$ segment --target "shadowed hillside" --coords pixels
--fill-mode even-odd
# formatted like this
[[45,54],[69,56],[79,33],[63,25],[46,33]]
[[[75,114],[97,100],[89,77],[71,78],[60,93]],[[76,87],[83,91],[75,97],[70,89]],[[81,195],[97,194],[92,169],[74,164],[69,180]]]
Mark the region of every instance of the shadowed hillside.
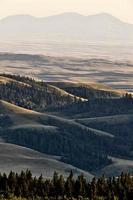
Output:
[[[97,129],[92,129],[80,124],[67,119],[54,116],[31,111],[20,108],[6,102],[1,101],[0,105],[2,105],[2,110],[3,110],[1,118],[1,134],[2,138],[9,142],[25,146],[39,151],[44,153],[53,154],[60,156],[62,161],[73,164],[78,167],[83,169],[92,169],[92,165],[95,166],[106,165],[103,163],[110,163],[106,156],[106,153],[102,153],[103,145],[96,145],[105,138],[105,142],[109,137],[109,140],[112,140],[112,135],[105,132],[100,131],[95,130]],[[6,124],[5,117],[3,120],[3,116],[8,117],[9,125],[5,126],[3,124],[4,120]],[[84,154],[84,162],[81,162],[81,158]],[[98,165],[95,165],[95,162],[100,162]],[[99,155],[99,150],[101,151],[102,155]],[[86,148],[81,148],[86,144]],[[91,165],[89,165],[89,160],[91,160]],[[94,160],[94,164],[92,164],[92,160]],[[74,146],[72,145],[74,140]],[[82,141],[79,139],[82,138]],[[78,157],[75,155],[78,154]]]
[[72,169],[73,171],[75,176],[76,176],[83,172],[85,175],[87,179],[91,179],[93,176],[90,174],[86,172],[72,166],[59,161],[59,158],[53,157],[55,156],[51,156],[44,154],[42,154],[36,151],[26,148],[11,144],[5,143],[0,143],[0,172],[2,173],[7,172],[5,173],[9,173],[11,170],[16,172],[17,173],[21,172],[21,170],[25,170],[29,169],[32,171],[33,175],[38,177],[42,173],[44,177],[51,178],[52,176],[54,171],[57,171],[59,173],[63,173],[66,177],[70,172]]

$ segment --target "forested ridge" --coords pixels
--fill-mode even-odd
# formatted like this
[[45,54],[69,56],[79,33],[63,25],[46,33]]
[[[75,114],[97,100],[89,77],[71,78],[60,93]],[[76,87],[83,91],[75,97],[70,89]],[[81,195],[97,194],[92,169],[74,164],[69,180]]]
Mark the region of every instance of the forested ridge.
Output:
[[114,90],[112,88],[105,86],[101,84],[88,83],[88,84],[83,83],[79,83],[63,82],[50,82],[50,84],[54,85],[74,95],[82,97],[86,99],[103,98],[118,98],[122,95],[120,91]]
[[[58,122],[53,120],[43,121],[44,124],[53,125],[60,126],[58,130],[53,132],[49,130],[42,130],[32,129],[27,129],[24,127],[20,129],[10,129],[11,122],[12,122],[11,118],[6,116],[7,124],[4,117],[0,118],[0,122],[3,126],[0,132],[0,136],[7,142],[28,147],[36,150],[40,152],[55,155],[61,156],[61,161],[68,163],[85,170],[90,171],[94,171],[99,169],[111,163],[111,159],[108,159],[107,154],[105,150],[109,142],[107,138],[97,136],[91,131],[80,128],[80,127],[67,124]],[[8,124],[9,128],[4,128]]]
[[42,111],[46,108],[51,107],[57,107],[67,105],[72,103],[78,101],[78,99],[66,93],[65,93],[57,88],[44,82],[38,81],[38,82],[31,78],[18,76],[8,75],[2,75],[2,77],[4,76],[13,80],[5,83],[1,83],[0,86],[0,99],[13,103],[16,105],[29,109],[37,110],[38,111]]
[[79,117],[79,119],[81,115],[81,118],[86,117],[98,117],[114,115],[127,114],[132,114],[133,112],[133,99],[131,96],[128,96],[124,97],[116,99],[92,99],[86,102],[79,102],[73,103],[70,105],[66,105],[58,109],[56,108],[49,108],[46,110],[56,112],[60,112],[60,114],[74,118]]
[[[114,93],[110,91],[94,89],[87,87],[83,86],[75,87],[73,89],[73,83],[71,87],[65,87],[66,91],[59,89],[61,88],[64,89],[59,83],[47,83],[43,81],[35,81],[34,79],[17,75],[1,74],[0,76],[13,80],[5,83],[0,82],[0,99],[4,100],[19,106],[25,108],[42,112],[46,111],[50,111],[59,112],[64,115],[72,116],[76,114],[83,113],[88,112],[88,117],[99,116],[121,114],[129,113],[133,113],[133,100],[132,95],[127,93],[122,97],[118,96]],[[89,100],[87,101],[82,101],[82,97]],[[59,84],[60,88],[54,86]],[[113,96],[118,98],[112,98]],[[67,91],[69,93],[64,93]]]
[[9,175],[5,174],[0,174],[0,200],[10,199],[11,200],[16,199],[39,200],[52,199],[50,200],[59,199],[75,199],[98,200],[132,200],[133,196],[133,177],[128,173],[122,173],[119,177],[107,178],[104,176],[98,178],[94,178],[89,182],[85,179],[84,174],[82,174],[75,178],[73,172],[71,171],[69,176],[65,180],[63,176],[54,171],[53,178],[47,179],[41,175],[38,177],[33,177],[31,171],[27,170],[27,172],[23,171],[19,174],[15,173],[11,171]]
[[[72,83],[69,87],[62,87],[59,83],[59,88],[57,83],[53,83],[41,81],[35,81],[34,79],[17,75],[3,74],[1,74],[0,77],[4,78],[3,77],[11,79],[10,81],[4,82],[0,82],[0,99],[11,102],[12,103],[25,108],[30,109],[36,110],[41,112],[47,109],[53,109],[68,106],[72,104],[83,102],[83,99],[87,100],[88,99],[91,103],[92,105],[93,100],[97,99],[101,99],[105,100],[109,99],[113,101],[115,97],[120,98],[120,94],[115,91],[107,89],[108,90],[101,90],[99,85],[99,89],[91,88],[87,86],[83,85],[74,88]],[[72,110],[73,112],[73,108],[72,106]]]

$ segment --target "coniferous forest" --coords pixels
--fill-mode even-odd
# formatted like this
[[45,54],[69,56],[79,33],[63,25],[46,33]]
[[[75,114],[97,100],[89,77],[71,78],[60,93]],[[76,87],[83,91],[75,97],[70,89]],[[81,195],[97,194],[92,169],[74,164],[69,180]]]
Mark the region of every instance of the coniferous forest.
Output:
[[46,200],[50,199],[52,200],[57,199],[55,200],[62,199],[71,199],[102,200],[133,200],[133,177],[128,173],[123,173],[118,177],[106,178],[104,175],[98,178],[94,178],[90,181],[87,181],[84,176],[84,173],[75,178],[72,171],[70,173],[68,177],[66,178],[56,172],[54,172],[52,179],[47,179],[41,175],[38,177],[33,177],[31,171],[27,170],[28,171],[23,171],[19,174],[15,173],[11,171],[8,175],[4,173],[5,174],[0,174],[0,200],[8,199],[13,200],[18,199],[33,200]]

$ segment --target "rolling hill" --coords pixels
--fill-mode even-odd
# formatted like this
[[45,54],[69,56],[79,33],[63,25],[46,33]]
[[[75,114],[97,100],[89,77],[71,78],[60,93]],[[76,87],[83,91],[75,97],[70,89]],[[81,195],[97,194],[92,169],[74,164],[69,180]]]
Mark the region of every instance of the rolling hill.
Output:
[[[122,162],[116,162],[113,158],[117,158],[117,161],[123,160],[132,161],[133,157],[133,153],[132,144],[133,140],[132,133],[133,126],[132,122],[133,108],[133,99],[130,94],[122,96],[127,92],[119,90],[114,90],[110,87],[95,83],[87,83],[89,84],[70,82],[50,82],[36,81],[30,78],[21,76],[7,75],[4,74],[0,76],[0,141],[3,146],[3,150],[8,145],[17,145],[12,148],[28,148],[31,153],[29,159],[35,161],[35,165],[31,166],[31,162],[29,160],[25,160],[25,149],[22,150],[20,167],[23,167],[24,162],[29,163],[29,165],[35,174],[39,173],[34,169],[37,167],[36,160],[33,159],[36,150],[39,157],[40,153],[42,156],[38,163],[38,168],[42,171],[42,164],[47,169],[49,165],[53,165],[52,163],[57,162],[54,168],[60,171],[62,167],[61,173],[65,173],[66,168],[76,167],[78,171],[83,170],[87,175],[93,174],[98,175],[108,169],[108,175],[119,174],[120,170],[126,168],[132,170],[132,164],[127,162],[123,167]],[[46,157],[53,159],[54,160],[49,161],[51,164],[46,165],[47,161]],[[46,101],[46,107],[39,107],[42,101],[44,105],[44,101]],[[50,171],[46,172],[49,176],[54,167],[50,167]],[[6,155],[5,163],[9,162],[10,158]],[[16,164],[20,161],[16,155]],[[15,170],[13,163],[11,163],[12,169]],[[15,155],[11,151],[11,158]],[[30,104],[30,109],[27,108]],[[61,104],[58,106],[57,102]]]
[[[24,129],[29,128],[34,129],[43,128],[41,129],[46,131],[56,132],[57,130],[57,128],[59,128],[65,125],[69,127],[75,127],[81,130],[81,131],[85,130],[86,131],[90,131],[90,133],[95,135],[102,136],[112,137],[112,135],[106,132],[99,131],[95,129],[89,128],[81,124],[65,118],[57,117],[59,116],[50,115],[49,113],[45,114],[46,113],[41,113],[23,108],[12,104],[5,101],[0,100],[0,107],[1,111],[0,112],[2,115],[6,115],[10,116],[12,122],[8,128],[14,129]],[[57,124],[57,127],[54,125]]]
[[[58,107],[67,105],[71,104],[75,102],[84,101],[88,101],[88,99],[103,98],[118,98],[124,96],[127,92],[123,90],[116,90],[110,87],[108,87],[102,84],[95,83],[91,83],[85,84],[85,83],[63,82],[50,82],[36,81],[27,77],[23,77],[5,74],[2,75],[0,75],[0,87],[1,93],[0,98],[15,104],[29,109],[33,109],[41,112],[48,107]],[[35,95],[40,97],[36,99]],[[9,95],[12,93],[14,95]]]
[[15,173],[20,173],[22,169],[24,171],[28,169],[32,171],[33,175],[38,177],[41,173],[44,177],[49,178],[51,178],[53,174],[54,171],[56,171],[61,174],[64,174],[64,176],[68,176],[68,175],[72,169],[73,171],[75,176],[80,175],[78,174],[84,173],[84,174],[87,179],[90,179],[94,176],[90,174],[77,168],[59,161],[59,158],[52,156],[40,153],[36,151],[23,147],[22,147],[8,143],[0,143],[0,169],[1,173],[9,173],[11,170],[17,172]]
[[[0,119],[1,123],[1,136],[5,141],[19,145],[25,146],[41,152],[60,156],[62,161],[68,163],[85,170],[85,169],[90,168],[88,164],[89,162],[88,158],[94,157],[97,158],[94,162],[98,159],[100,159],[96,157],[98,156],[99,149],[95,148],[95,154],[91,153],[90,149],[97,145],[97,141],[102,141],[107,138],[112,141],[112,135],[106,132],[87,127],[83,125],[68,119],[51,115],[50,114],[42,113],[37,112],[21,108],[17,106],[11,104],[4,101],[0,101],[0,107],[1,115]],[[109,162],[108,158],[106,161],[106,156],[102,152],[101,158],[103,162],[107,163]],[[84,155],[85,161],[80,163],[79,158]],[[82,145],[85,145],[86,142],[87,149],[82,149]],[[71,148],[74,140],[75,146]],[[77,151],[79,157],[75,157]],[[79,142],[81,136],[83,140]],[[99,162],[99,168],[101,164]],[[101,147],[101,151],[102,151],[102,145]],[[4,125],[2,124],[7,123]]]
[[[107,132],[98,130],[94,128],[87,127],[76,121],[71,120],[64,118],[60,118],[62,117],[52,115],[48,113],[47,114],[43,113],[36,113],[30,110],[30,111],[25,109],[23,110],[22,108],[22,113],[24,113],[24,117],[27,118],[28,118],[28,122],[26,123],[26,119],[24,119],[25,123],[25,124],[22,124],[22,117],[18,122],[18,126],[16,126],[17,128],[20,127],[25,128],[29,126],[30,126],[30,119],[32,120],[31,123],[31,128],[37,128],[41,127],[46,130],[57,131],[57,129],[65,125],[69,127],[77,128],[82,131],[85,132],[90,132],[90,134],[93,134],[97,136],[103,136],[111,138],[115,137],[113,135]],[[20,113],[20,108],[15,106],[15,108],[14,106],[6,102],[3,101],[2,103],[7,107],[7,103],[8,104],[8,108],[11,107],[14,107],[14,109],[12,109],[16,114],[16,110],[18,110]],[[44,125],[40,123],[38,123],[38,118],[39,116],[39,120],[50,121],[51,126],[50,127],[48,122],[45,123],[48,125]],[[17,119],[15,119],[14,121],[16,124]],[[57,127],[54,125],[58,124],[58,126]],[[26,114],[27,112],[27,116]]]
[[[44,153],[48,155],[54,155],[60,157],[59,162],[65,162],[67,166],[68,163],[79,168],[83,169],[88,172],[97,175],[101,174],[108,169],[108,175],[118,175],[121,169],[128,169],[132,170],[132,165],[128,161],[124,166],[122,162],[115,163],[117,162],[111,158],[116,156],[119,162],[119,157],[124,158],[122,159],[132,160],[132,156],[131,149],[129,151],[128,148],[132,142],[132,135],[129,131],[128,136],[123,138],[122,134],[119,135],[114,132],[114,129],[112,133],[111,127],[109,127],[108,132],[96,126],[105,120],[109,126],[114,124],[117,128],[122,127],[120,123],[125,122],[126,127],[130,125],[128,123],[132,120],[132,115],[122,115],[88,119],[88,123],[89,124],[84,123],[87,119],[80,119],[76,121],[60,117],[54,116],[48,113],[41,113],[34,111],[28,110],[14,105],[4,101],[0,101],[0,123],[1,128],[0,131],[1,141],[4,141],[33,149],[33,156],[34,154],[34,150]],[[109,159],[107,163],[107,159],[105,164],[96,163],[98,167],[94,167],[98,158],[97,157],[97,149],[98,151],[99,157],[101,153],[100,163],[103,158],[103,152],[105,151]],[[35,170],[34,165],[31,167],[31,162],[29,165],[33,171],[36,175],[37,172],[33,170]],[[43,161],[41,160],[38,164],[40,170],[42,165]],[[94,165],[90,169],[87,157],[90,159],[91,166]],[[117,118],[121,120],[119,123],[114,123]],[[124,152],[122,151],[123,143],[125,144],[124,148]],[[84,165],[80,163],[79,159],[83,162],[84,160]],[[20,164],[20,168],[23,167],[23,162]],[[54,167],[59,170],[58,164]],[[1,122],[1,120],[4,120],[5,126]],[[95,125],[93,128],[92,124],[93,120]],[[130,136],[130,142],[126,139]],[[78,158],[74,159],[74,158],[78,153]],[[91,150],[93,153],[93,157],[90,153]],[[50,176],[50,172],[48,170],[48,176]],[[15,169],[13,165],[12,167],[13,171]],[[86,146],[86,149],[81,149]],[[31,154],[31,161],[33,159]],[[53,169],[49,168],[52,170],[49,170],[53,172]],[[22,157],[22,161],[26,161],[23,159]],[[20,162],[17,159],[16,162]],[[30,163],[27,160],[26,163]],[[50,162],[56,162],[55,160]],[[62,170],[61,173],[65,173]],[[66,146],[68,144],[71,146]],[[47,164],[46,167],[47,170]]]
[[[41,110],[45,109],[45,107],[59,106],[73,103],[73,102],[81,100],[82,101],[86,101],[86,99],[73,95],[61,89],[54,86],[41,81],[39,82],[35,81],[32,79],[17,76],[1,75],[0,78],[0,89],[2,93],[1,92],[0,98],[4,100],[7,100],[16,104],[30,109]],[[37,99],[35,95],[39,97]],[[9,95],[12,94],[14,95]]]
[[125,95],[126,91],[122,90],[116,90],[108,86],[102,84],[96,83],[83,83],[65,82],[50,82],[51,85],[54,85],[68,92],[73,94],[87,99],[94,98],[112,98],[123,97],[121,96]]
[[133,160],[119,159],[121,158],[110,157],[113,162],[114,163],[104,168],[100,171],[98,173],[99,175],[103,175],[104,174],[106,176],[117,176],[121,174],[123,172],[131,173],[132,175],[133,171]]

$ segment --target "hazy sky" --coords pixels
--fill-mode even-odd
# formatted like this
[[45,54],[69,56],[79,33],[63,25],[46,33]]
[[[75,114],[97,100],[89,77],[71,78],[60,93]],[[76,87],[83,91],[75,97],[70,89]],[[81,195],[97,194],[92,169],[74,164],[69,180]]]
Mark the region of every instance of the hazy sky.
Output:
[[123,20],[128,22],[133,23],[133,0],[0,0],[0,18],[2,18],[6,16],[18,14],[28,14],[36,16],[47,16],[61,13],[66,12],[77,12],[86,15],[94,14],[102,12],[106,12],[111,14]]

